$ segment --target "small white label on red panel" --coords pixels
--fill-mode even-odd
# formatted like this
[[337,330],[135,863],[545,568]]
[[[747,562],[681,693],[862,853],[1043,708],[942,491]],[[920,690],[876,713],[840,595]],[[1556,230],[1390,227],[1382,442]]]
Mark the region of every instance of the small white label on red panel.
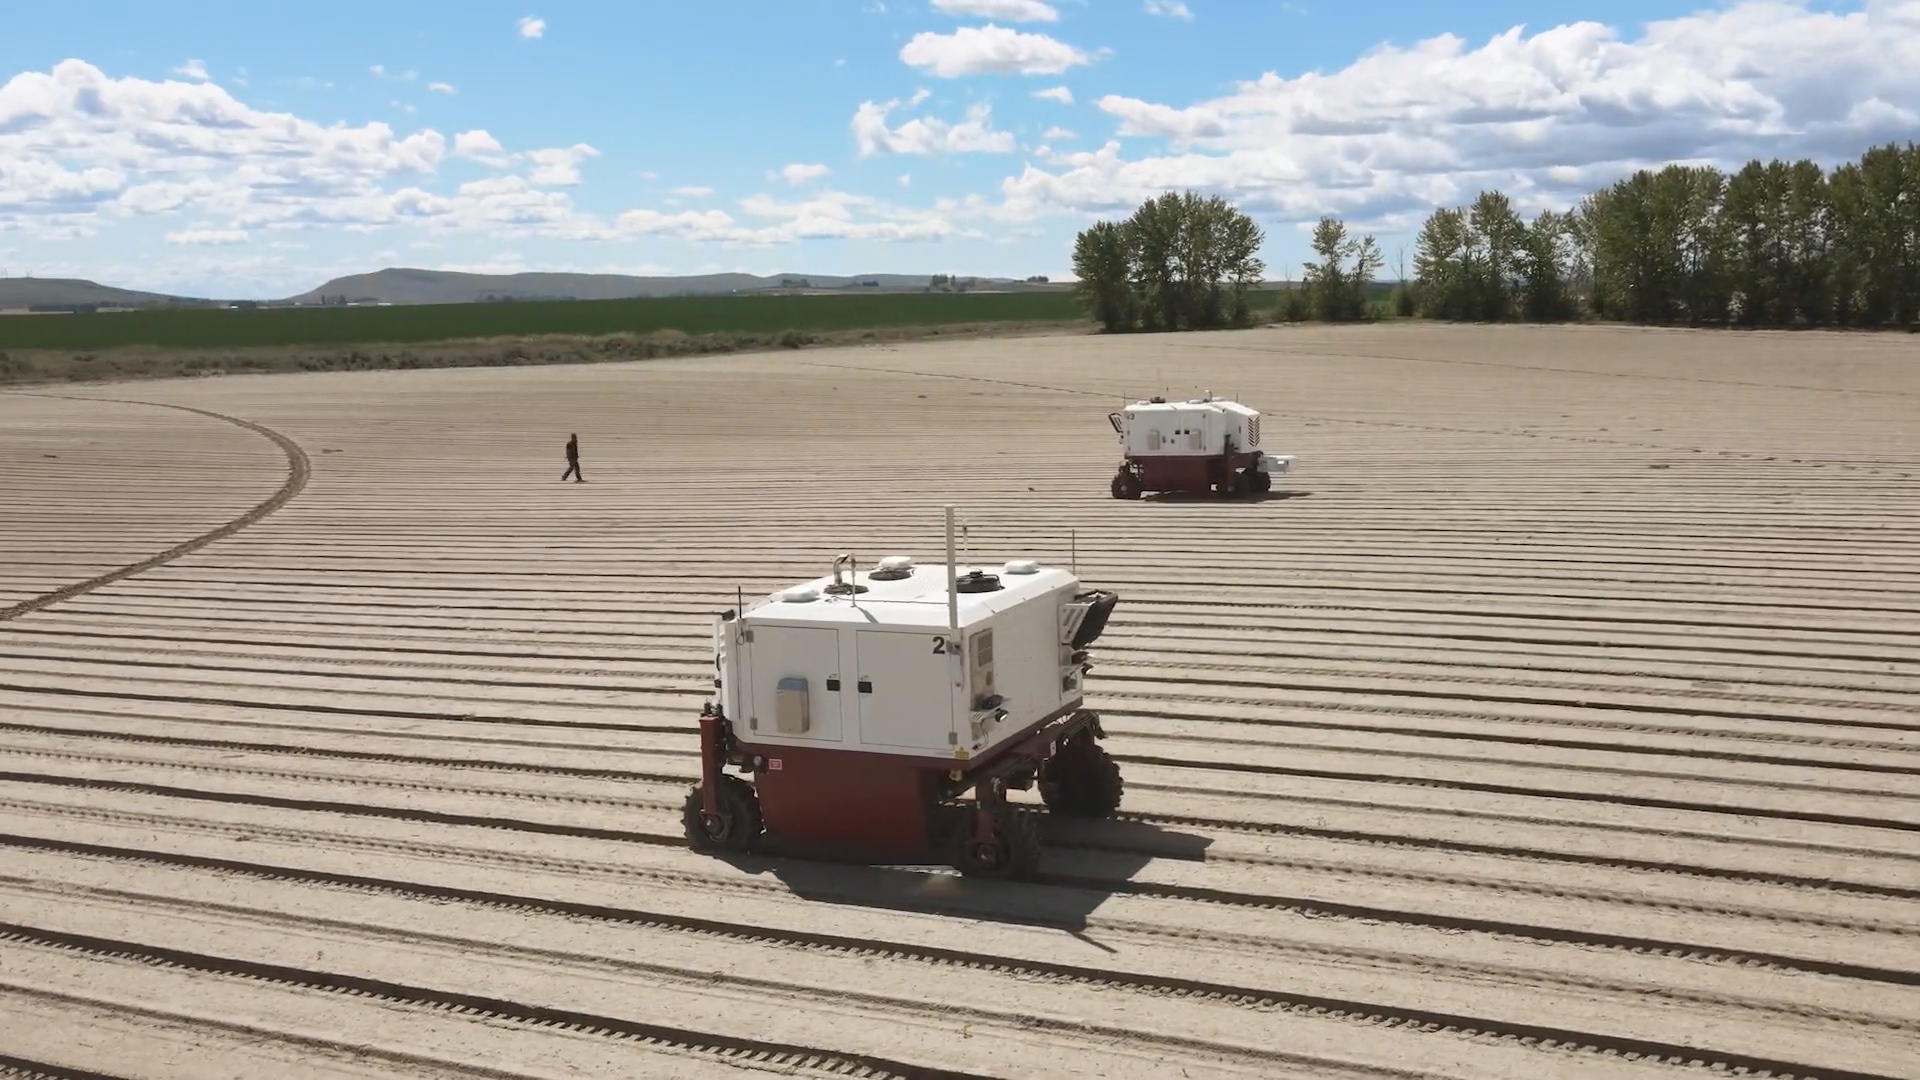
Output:
[[780,771],[783,767],[782,759],[768,759],[768,767],[770,771]]

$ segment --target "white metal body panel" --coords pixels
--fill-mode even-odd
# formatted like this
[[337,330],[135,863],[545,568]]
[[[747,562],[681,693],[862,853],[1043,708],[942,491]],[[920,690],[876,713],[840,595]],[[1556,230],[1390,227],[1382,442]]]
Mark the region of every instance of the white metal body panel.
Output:
[[[1030,604],[997,617],[993,623],[994,691],[1002,698],[1001,707],[1007,711],[1007,720],[979,733],[981,745],[991,747],[1026,723],[1059,709],[1063,704],[1080,696],[1079,688],[1063,689],[1059,608],[1074,595],[1072,589],[1061,594],[1056,604]],[[962,737],[974,734],[963,730]]]
[[[831,575],[795,588],[816,590],[815,598],[794,602],[778,592],[750,606],[735,620],[715,623],[721,701],[743,739],[754,744],[811,746],[952,760],[980,756],[1032,724],[1081,701],[1078,680],[1066,678],[1070,664],[1064,644],[1062,610],[1081,589],[1076,576],[1044,565],[1032,573],[1013,573],[998,564],[979,567],[1000,577],[1000,590],[958,595],[958,621],[964,646],[957,658],[949,642],[945,565],[920,565],[904,580],[875,580],[865,571],[843,575],[868,590],[855,596],[827,593]],[[811,729],[801,736],[781,735],[773,720],[778,682],[782,677],[805,677],[810,687]],[[973,666],[983,632],[991,632],[992,692],[1000,701],[976,701]]]
[[1296,460],[1295,455],[1284,455],[1262,454],[1258,464],[1259,470],[1272,474],[1281,475],[1290,473]]
[[860,673],[855,695],[859,746],[892,751],[930,752],[947,757],[953,745],[955,695],[950,684],[950,662],[942,635],[914,631],[864,629],[852,631]]
[[1138,402],[1113,415],[1124,454],[1131,457],[1210,456],[1224,454],[1229,437],[1235,450],[1241,452],[1259,449],[1260,432],[1258,411],[1237,402],[1210,400],[1178,402]]

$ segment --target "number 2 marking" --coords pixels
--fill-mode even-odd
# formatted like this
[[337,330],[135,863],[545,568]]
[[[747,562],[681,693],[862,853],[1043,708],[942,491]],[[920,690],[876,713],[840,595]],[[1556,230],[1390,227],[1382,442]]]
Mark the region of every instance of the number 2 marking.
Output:
[[934,655],[946,655],[946,639],[942,636],[935,636],[932,638]]

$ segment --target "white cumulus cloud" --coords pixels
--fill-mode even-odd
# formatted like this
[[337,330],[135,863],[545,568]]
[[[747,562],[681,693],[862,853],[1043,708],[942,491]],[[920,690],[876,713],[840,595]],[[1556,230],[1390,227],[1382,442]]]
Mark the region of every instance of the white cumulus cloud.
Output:
[[445,82],[430,82],[427,87],[428,91],[438,93],[449,95],[456,93],[456,88],[450,84]]
[[244,229],[193,229],[165,233],[165,240],[171,244],[190,246],[219,246],[245,244],[250,236]]
[[1065,86],[1058,86],[1034,91],[1032,96],[1038,99],[1048,100],[1067,105],[1071,105],[1074,100],[1071,90]]
[[1091,57],[1080,49],[1043,34],[1016,31],[989,23],[983,27],[963,27],[947,34],[924,32],[915,35],[899,51],[900,61],[944,79],[980,74],[1014,74],[1027,75],[1056,74],[1091,62]]
[[538,39],[542,37],[547,25],[543,18],[528,16],[518,20],[516,27],[518,35],[523,39]]
[[1147,14],[1191,21],[1195,17],[1187,5],[1179,0],[1145,0],[1143,9]]
[[600,151],[589,145],[581,143],[565,148],[552,148],[529,151],[517,157],[534,165],[529,177],[533,184],[543,186],[570,186],[582,183],[579,167],[584,160],[599,156]]
[[[597,153],[589,146],[509,152],[484,130],[464,132],[451,139],[429,128],[402,134],[385,123],[325,125],[293,114],[254,109],[216,83],[113,78],[85,61],[69,59],[44,72],[22,72],[0,86],[0,228],[51,236],[82,234],[129,219],[165,214],[191,214],[207,223],[173,233],[174,243],[242,242],[238,232],[314,228],[346,230],[405,224],[440,228],[556,227],[577,215],[565,195],[539,189],[579,182],[578,164]],[[516,188],[464,188],[445,193],[432,190],[442,166],[455,155],[528,172]]]
[[1475,46],[1452,34],[1372,50],[1344,69],[1289,77],[1268,71],[1217,98],[1175,106],[1112,93],[1095,103],[1116,121],[1117,134],[1159,141],[1139,156],[1123,156],[1118,141],[1088,153],[1061,155],[1002,183],[1005,211],[1015,214],[1122,210],[1166,189],[1192,187],[1224,195],[1257,212],[1303,221],[1331,211],[1359,221],[1414,215],[1467,200],[1484,187],[1504,190],[1526,209],[1558,207],[1635,169],[1684,160],[1733,168],[1754,157],[1849,159],[1875,143],[1907,140],[1920,120],[1920,1],[1866,0],[1860,11],[1823,12],[1788,0],[1740,0],[1725,7],[1651,23],[1636,38],[1591,20],[1526,33],[1517,27]]
[[204,62],[198,59],[190,59],[185,63],[173,69],[173,73],[188,78],[201,81],[207,81],[210,77],[208,70]]
[[[1009,153],[1016,147],[1013,134],[992,128],[990,106],[978,103],[969,108],[963,120],[951,124],[938,118],[917,117],[890,128],[888,121],[890,114],[904,104],[896,99],[881,103],[866,101],[860,105],[850,123],[858,153],[864,157],[883,153],[924,155],[944,153]],[[908,108],[919,104],[926,96],[923,91],[904,103]]]
[[932,0],[931,7],[936,11],[953,16],[999,19],[1015,22],[1055,22],[1059,19],[1057,8],[1040,0]]
[[458,133],[454,137],[454,151],[456,155],[494,164],[504,165],[512,161],[502,144],[487,131],[476,129]]
[[823,164],[792,163],[785,166],[780,172],[781,178],[790,185],[799,185],[811,180],[822,178],[830,173],[829,167]]
[[720,210],[665,212],[648,209],[629,210],[615,221],[616,230],[624,236],[661,236],[690,241],[754,247],[764,247],[810,240],[835,240],[861,242],[931,242],[958,237],[982,238],[982,233],[955,225],[944,212],[902,208],[871,197],[821,189],[797,201],[785,201],[761,194],[738,202],[746,221]]

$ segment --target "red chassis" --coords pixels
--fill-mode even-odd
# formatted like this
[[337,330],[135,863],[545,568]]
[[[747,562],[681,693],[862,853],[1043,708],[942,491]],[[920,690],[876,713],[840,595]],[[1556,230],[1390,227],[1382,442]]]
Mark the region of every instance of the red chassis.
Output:
[[1121,499],[1137,499],[1145,492],[1216,492],[1228,496],[1264,492],[1271,489],[1272,477],[1259,467],[1261,452],[1229,452],[1216,455],[1127,456],[1111,482],[1113,497]]
[[[1104,737],[1098,714],[1078,707],[1049,717],[980,758],[950,765],[928,759],[835,749],[755,746],[738,741],[730,720],[709,702],[700,715],[702,780],[687,796],[682,823],[695,850],[749,853],[771,838],[783,852],[892,864],[947,863],[970,875],[1019,879],[1033,876],[1041,848],[1033,820],[1006,803],[1006,792],[1038,787],[1053,813],[1106,817],[1117,807],[1122,789],[1117,767],[1096,740]],[[723,771],[729,765],[753,775],[751,782]],[[970,787],[975,793],[971,803],[957,801]]]

